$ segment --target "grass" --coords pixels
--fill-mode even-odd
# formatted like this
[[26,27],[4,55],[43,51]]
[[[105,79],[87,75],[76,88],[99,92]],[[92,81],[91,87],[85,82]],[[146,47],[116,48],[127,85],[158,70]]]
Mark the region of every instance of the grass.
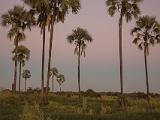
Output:
[[127,101],[127,107],[123,109],[122,110],[118,101],[118,97],[114,95],[112,96],[103,94],[98,97],[93,95],[84,95],[84,97],[82,93],[80,100],[77,93],[75,94],[67,93],[67,92],[62,94],[56,93],[50,93],[49,96],[49,104],[45,106],[39,106],[40,100],[39,102],[40,95],[39,97],[39,93],[35,92],[25,93],[19,93],[16,95],[14,95],[10,92],[0,92],[0,120],[160,120],[160,98],[159,96],[155,96],[151,98],[151,103],[152,104],[148,105],[146,100],[142,97],[143,98],[138,98],[134,96],[127,95],[126,97]]

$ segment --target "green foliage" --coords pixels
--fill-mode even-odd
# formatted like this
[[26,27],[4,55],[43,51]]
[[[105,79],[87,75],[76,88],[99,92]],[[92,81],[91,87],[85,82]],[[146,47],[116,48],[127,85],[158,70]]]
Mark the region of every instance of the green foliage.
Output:
[[98,93],[97,93],[91,89],[89,89],[85,92],[81,92],[81,95],[87,97],[96,97],[97,98],[102,96]]

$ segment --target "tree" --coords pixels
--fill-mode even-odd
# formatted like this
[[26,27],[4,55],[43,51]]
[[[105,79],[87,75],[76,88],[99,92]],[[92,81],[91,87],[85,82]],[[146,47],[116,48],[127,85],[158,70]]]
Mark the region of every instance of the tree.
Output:
[[54,67],[50,69],[50,74],[49,75],[52,79],[52,91],[54,91],[54,76],[56,76],[57,78],[58,74],[58,69],[55,67]]
[[27,69],[23,71],[22,75],[25,80],[25,92],[26,90],[26,83],[27,79],[31,78],[31,75],[30,70]]
[[[138,3],[142,1],[143,0],[108,0],[106,1],[106,5],[108,8],[108,12],[110,16],[115,16],[113,15],[117,12],[119,12],[120,16],[119,21],[119,53],[120,69],[120,78],[121,92],[121,96],[123,99],[123,91],[124,93],[123,88],[123,59],[122,50],[123,52],[122,47],[122,28],[123,20],[124,16],[126,18],[126,22],[127,22],[131,21],[133,17],[136,18],[137,18],[140,13],[140,10],[138,6]],[[124,105],[124,100],[122,100],[122,105]]]
[[51,65],[51,57],[52,49],[53,37],[54,27],[56,23],[61,22],[63,23],[67,14],[69,14],[69,12],[70,8],[73,14],[77,14],[81,6],[80,7],[80,3],[79,0],[52,0],[48,1],[50,2],[50,14],[47,15],[50,17],[49,25],[50,35],[49,50],[48,68],[47,81],[47,90],[46,94],[47,92],[46,98],[47,96],[46,100],[48,101],[48,97],[49,81],[49,76]]
[[60,93],[61,91],[61,86],[65,81],[65,76],[63,74],[59,74],[57,77],[57,82],[59,83]]
[[40,27],[43,38],[42,56],[42,65],[41,80],[42,84],[41,82],[41,89],[42,87],[41,94],[41,100],[42,104],[46,104],[45,96],[44,85],[44,70],[45,54],[45,43],[46,39],[45,41],[46,37],[46,27],[48,24],[48,22],[50,18],[49,13],[50,15],[49,2],[48,0],[24,0],[24,3],[31,7],[31,11],[33,11],[38,16],[37,21],[37,25]]
[[[19,46],[13,50],[14,55],[13,58],[14,62],[16,59],[19,64],[19,91],[20,93],[21,79],[21,69],[25,64],[25,62],[29,60],[30,56],[30,50],[29,49],[22,45]],[[17,56],[16,58],[15,53],[17,50]]]
[[86,42],[92,42],[93,39],[92,38],[90,35],[87,30],[77,27],[79,28],[75,29],[74,29],[72,34],[67,37],[68,42],[71,44],[75,44],[76,48],[75,46],[74,55],[75,53],[78,57],[78,86],[79,92],[81,91],[80,86],[80,59],[83,54],[85,57],[85,53],[86,47],[87,47]]
[[147,99],[148,103],[150,103],[149,90],[149,84],[148,75],[147,58],[148,54],[149,56],[149,51],[150,47],[154,45],[154,44],[158,42],[159,44],[160,40],[160,24],[157,22],[155,17],[145,16],[143,16],[139,18],[136,22],[136,26],[132,29],[131,33],[134,37],[133,43],[137,45],[140,50],[143,50],[144,54],[145,67],[146,81],[147,95]]
[[[31,14],[27,13],[29,12],[22,7],[20,6],[14,6],[14,8],[13,9],[9,9],[7,13],[3,14],[1,17],[1,25],[5,27],[8,27],[10,29],[7,35],[11,41],[12,38],[14,41],[15,48],[17,48],[19,42],[24,40],[25,39],[25,35],[24,30],[27,28],[31,29],[31,26],[34,25],[35,21],[34,23],[34,18]],[[14,79],[13,88],[13,92],[16,92],[16,88],[17,74],[17,60],[15,60],[14,75]],[[17,52],[15,50],[15,56],[17,56]]]

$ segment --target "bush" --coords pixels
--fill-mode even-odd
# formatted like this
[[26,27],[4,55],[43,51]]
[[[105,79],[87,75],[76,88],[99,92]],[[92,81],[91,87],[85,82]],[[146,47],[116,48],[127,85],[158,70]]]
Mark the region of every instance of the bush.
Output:
[[97,98],[102,96],[98,93],[97,93],[91,89],[88,89],[87,91],[79,93],[83,96],[88,97],[96,97]]

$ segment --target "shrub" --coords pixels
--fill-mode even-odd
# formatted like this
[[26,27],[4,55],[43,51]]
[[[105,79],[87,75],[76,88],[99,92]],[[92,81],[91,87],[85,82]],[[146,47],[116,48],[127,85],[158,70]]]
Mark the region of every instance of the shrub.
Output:
[[87,97],[96,97],[97,98],[102,96],[98,93],[97,93],[91,89],[89,89],[85,92],[81,92],[81,95]]

